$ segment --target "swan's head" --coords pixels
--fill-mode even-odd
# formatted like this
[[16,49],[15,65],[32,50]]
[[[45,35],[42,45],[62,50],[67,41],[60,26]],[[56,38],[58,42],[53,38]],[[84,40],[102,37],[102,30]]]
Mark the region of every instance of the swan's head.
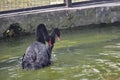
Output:
[[[41,40],[42,40],[42,38],[44,38],[44,44],[46,40],[48,42],[49,41],[49,35],[48,35],[48,32],[47,30],[45,24],[39,24],[36,31],[36,34],[39,35],[37,37],[40,37],[41,36]],[[42,34],[40,35],[40,34]],[[42,36],[41,35],[42,35]]]
[[58,41],[60,41],[60,30],[57,28],[55,28],[55,32],[57,36]]
[[49,44],[50,46],[54,46],[55,41],[55,37],[57,37],[58,41],[60,41],[60,30],[57,28],[55,28],[52,33],[49,37]]
[[36,31],[36,39],[37,41],[45,44],[45,40],[43,32],[43,27],[46,25],[43,24],[41,24],[37,26]]

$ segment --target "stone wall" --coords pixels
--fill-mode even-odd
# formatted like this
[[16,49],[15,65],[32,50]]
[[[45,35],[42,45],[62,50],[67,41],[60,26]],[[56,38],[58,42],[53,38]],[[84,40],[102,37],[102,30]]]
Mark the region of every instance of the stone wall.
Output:
[[112,23],[118,21],[120,21],[120,5],[116,5],[112,6],[113,5],[104,6],[104,5],[102,6],[98,6],[82,7],[66,8],[59,9],[53,10],[48,10],[36,12],[32,11],[34,12],[24,13],[18,14],[6,17],[0,17],[0,35],[2,35],[2,34],[5,30],[11,23],[15,23],[16,22],[20,23],[21,27],[27,31],[28,32],[34,32],[34,31],[38,24],[42,23],[46,24],[47,28],[50,29],[54,27],[57,27],[62,29],[66,28],[70,28],[73,27],[86,25],[93,24],[108,23]]

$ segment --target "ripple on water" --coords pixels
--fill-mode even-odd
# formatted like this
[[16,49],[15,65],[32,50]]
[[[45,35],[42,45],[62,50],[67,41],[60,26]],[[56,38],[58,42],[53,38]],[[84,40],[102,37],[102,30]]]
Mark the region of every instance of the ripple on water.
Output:
[[72,66],[71,69],[79,69],[80,67],[80,65],[76,65],[78,66]]
[[113,57],[117,59],[118,58],[120,58],[120,52],[116,51],[104,51],[103,53],[99,53],[99,55],[108,56],[109,56]]
[[7,70],[12,68],[14,66],[9,66],[5,67],[1,67],[0,70]]
[[110,60],[104,59],[96,59],[95,61],[98,63],[103,63],[110,62]]
[[106,53],[99,53],[99,55],[105,55],[106,56],[110,54]]
[[111,68],[116,70],[119,71],[120,71],[120,65],[119,67],[118,63],[110,62],[106,62],[108,63],[104,63],[106,64]]
[[120,43],[116,43],[116,45],[120,46]]
[[77,74],[72,77],[79,77],[87,75],[85,74]]
[[103,47],[105,48],[109,48],[112,49],[110,48],[116,49],[114,48],[119,49],[120,47],[120,43],[117,43],[113,45],[108,45]]
[[90,80],[86,78],[81,78],[83,79],[79,79],[82,80]]
[[66,79],[55,79],[58,80],[68,80]]
[[15,73],[9,76],[12,78],[16,78],[21,77],[21,76]]
[[[0,68],[0,70],[4,70],[13,71],[14,70],[16,66],[19,66],[15,64],[18,63],[19,65],[19,57],[12,57],[8,59],[2,60],[2,64],[3,64]],[[9,66],[8,67],[8,65],[9,65]]]
[[17,60],[21,58],[17,56],[16,57],[12,57],[7,59],[0,60],[0,62],[4,62],[9,63],[17,61],[19,61]]
[[56,54],[54,54],[52,53],[51,59],[52,61],[56,61],[57,59],[57,58]]
[[15,57],[9,58],[9,59],[7,63],[9,63],[13,62],[18,61],[19,57],[17,56]]
[[51,67],[52,71],[53,70],[61,71],[66,69],[65,68],[59,67]]
[[7,59],[3,59],[5,60],[0,60],[1,63],[6,62],[9,60]]
[[92,69],[84,69],[83,68],[82,73],[88,74],[88,75],[92,73],[100,73],[100,71],[99,70],[95,68],[90,68]]
[[51,67],[52,71],[52,72],[63,73],[65,72],[65,68],[57,67]]
[[89,65],[83,65],[82,67],[83,69],[86,68],[90,68],[95,66]]

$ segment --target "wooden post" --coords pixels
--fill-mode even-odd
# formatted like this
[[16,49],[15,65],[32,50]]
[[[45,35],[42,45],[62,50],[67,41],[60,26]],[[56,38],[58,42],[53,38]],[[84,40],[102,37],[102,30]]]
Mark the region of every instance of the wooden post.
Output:
[[72,7],[72,0],[64,0],[66,5],[66,7]]

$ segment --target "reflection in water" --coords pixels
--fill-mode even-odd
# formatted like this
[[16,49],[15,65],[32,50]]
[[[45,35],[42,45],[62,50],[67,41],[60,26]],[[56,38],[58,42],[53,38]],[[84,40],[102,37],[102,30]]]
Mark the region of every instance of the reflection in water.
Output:
[[0,41],[1,45],[0,46],[0,79],[3,80],[115,80],[120,78],[120,35],[120,29],[116,27],[116,29],[109,28],[109,30],[107,26],[107,28],[100,28],[80,30],[73,30],[72,32],[68,30],[62,32],[62,41],[55,44],[55,47],[53,51],[52,58],[53,63],[52,64],[50,67],[47,67],[39,70],[31,71],[22,70],[20,66],[20,64],[21,58],[25,51],[28,45],[35,41],[33,35],[29,36],[24,36],[26,37],[19,38],[19,40],[15,40],[11,42],[8,42]]

